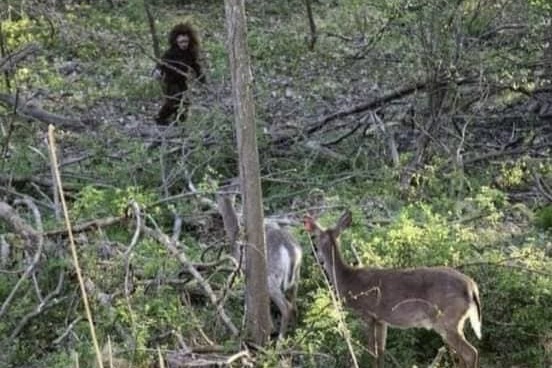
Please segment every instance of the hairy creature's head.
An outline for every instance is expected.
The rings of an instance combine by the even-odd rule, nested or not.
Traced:
[[[177,47],[177,40],[178,36],[183,35],[188,36],[189,38],[188,50],[195,56],[197,56],[199,50],[200,42],[198,34],[196,29],[190,23],[186,22],[187,23],[180,23],[174,26],[170,32],[168,40],[171,47]]]

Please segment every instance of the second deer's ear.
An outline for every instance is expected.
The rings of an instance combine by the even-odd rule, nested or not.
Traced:
[[[309,215],[305,215],[303,218],[303,222],[305,230],[308,232],[314,232],[316,228],[316,225],[314,219]]]

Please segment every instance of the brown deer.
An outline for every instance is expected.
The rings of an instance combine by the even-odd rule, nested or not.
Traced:
[[[350,211],[345,211],[334,228],[324,229],[310,216],[304,216],[304,227],[310,234],[316,250],[317,257],[335,291],[345,304],[366,322],[368,329],[369,350],[375,358],[374,367],[383,368],[387,326],[403,328],[421,327],[436,330],[457,357],[462,368],[479,368],[478,351],[465,339],[463,331],[465,322],[468,318],[477,337],[481,339],[481,307],[477,285],[472,279],[456,270],[448,267],[426,267],[403,269],[354,268],[346,264],[340,253],[338,239],[342,231],[351,224],[352,216]]]
[[[275,222],[265,221],[265,238],[267,250],[267,266],[268,290],[270,298],[279,310],[281,316],[278,339],[283,338],[290,320],[294,317],[296,310],[296,298],[299,280],[302,257],[302,248],[290,233]],[[217,199],[217,207],[222,216],[225,230],[231,246],[231,252],[235,259],[241,260],[241,250],[238,244],[239,232],[239,220],[234,205],[234,196],[228,192],[222,192]],[[240,262],[242,266],[246,263]]]

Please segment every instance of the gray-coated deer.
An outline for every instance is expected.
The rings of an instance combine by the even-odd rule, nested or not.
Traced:
[[[265,221],[265,239],[267,250],[267,266],[268,290],[270,298],[280,311],[281,317],[278,338],[283,338],[289,323],[296,311],[296,299],[302,259],[302,248],[289,232],[274,222]],[[217,200],[218,209],[222,216],[226,233],[231,245],[232,254],[238,261],[241,257],[241,251],[238,244],[239,230],[239,219],[234,207],[233,195],[226,193],[222,193]]]
[[[333,228],[323,229],[313,218],[308,215],[304,217],[304,225],[315,246],[317,257],[335,291],[345,304],[366,322],[368,329],[369,349],[375,358],[374,367],[382,368],[384,364],[384,356],[387,330],[387,326],[403,328],[420,327],[436,330],[456,356],[462,368],[479,368],[478,351],[465,339],[463,329],[468,318],[477,337],[481,339],[481,306],[477,284],[472,279],[456,270],[448,267],[427,267],[404,269],[355,268],[346,264],[340,253],[338,239],[342,231],[351,224],[352,216],[350,211],[345,211]]]

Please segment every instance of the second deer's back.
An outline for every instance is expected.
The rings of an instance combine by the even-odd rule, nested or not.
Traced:
[[[267,267],[269,276],[276,277],[281,284],[280,286],[285,292],[298,283],[300,266],[302,258],[302,250],[300,246],[290,233],[286,230],[279,226],[274,224],[266,224],[265,231],[267,251]]]

